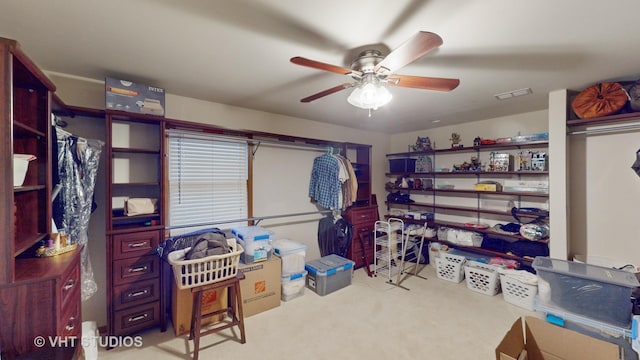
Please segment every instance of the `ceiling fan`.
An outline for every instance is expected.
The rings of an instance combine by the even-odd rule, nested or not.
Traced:
[[[395,74],[396,71],[421,57],[430,51],[440,46],[443,42],[440,36],[430,32],[421,31],[384,57],[379,50],[365,50],[353,61],[350,68],[329,64],[300,57],[294,57],[289,60],[294,64],[350,76],[356,81],[341,84],[301,99],[301,102],[307,103],[351,87],[357,87],[348,98],[348,102],[355,106],[371,111],[391,101],[391,94],[384,85],[439,91],[450,91],[456,88],[460,83],[459,79],[441,78],[414,76]]]

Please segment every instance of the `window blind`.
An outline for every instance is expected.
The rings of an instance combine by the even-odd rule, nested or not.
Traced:
[[[193,224],[201,224],[247,218],[248,146],[246,142],[232,140],[219,136],[179,130],[168,130],[168,154],[169,198],[168,218],[170,227],[180,227],[172,229],[172,236],[202,228],[215,227],[211,226],[188,227]],[[246,225],[246,221],[241,223],[226,223],[214,226],[224,229],[239,225]]]

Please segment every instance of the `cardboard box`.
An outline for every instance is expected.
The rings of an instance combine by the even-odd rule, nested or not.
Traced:
[[[192,315],[193,301],[191,289],[179,289],[175,286],[172,286],[172,322],[176,336],[187,334],[190,330],[191,319]],[[202,314],[208,314],[227,306],[228,302],[228,289],[223,289],[219,290],[209,290],[202,293]],[[221,314],[206,319],[202,321],[203,326],[224,320],[225,314]]]
[[[620,360],[620,351],[618,346],[589,336],[548,323],[540,319],[532,317],[516,320],[495,350],[496,360],[518,360],[522,359],[531,360]],[[524,349],[527,356],[522,356]]]
[[[496,182],[492,183],[485,183],[481,182],[475,184],[475,190],[477,191],[481,191],[498,192],[502,191],[502,186],[501,184]]]
[[[281,259],[276,256],[272,256],[269,260],[251,265],[243,264],[239,265],[238,271],[244,273],[245,277],[240,283],[244,317],[248,317],[279,306],[281,302]]]
[[[116,110],[161,116],[165,116],[165,91],[161,88],[135,83],[130,81],[115,79],[107,77],[105,80],[106,101],[105,108],[109,110]]]

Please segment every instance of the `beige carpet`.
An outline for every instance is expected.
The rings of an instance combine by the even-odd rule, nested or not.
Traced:
[[[419,272],[428,279],[410,276],[401,283],[408,291],[387,283],[383,277],[369,278],[363,269],[355,270],[352,285],[322,297],[307,289],[303,296],[282,303],[279,307],[245,319],[247,342],[241,345],[233,336],[237,328],[201,338],[200,358],[221,360],[256,359],[447,359],[495,359],[494,349],[514,321],[524,315],[542,316],[505,302],[502,295],[490,296],[468,290],[464,282],[457,284],[438,279],[433,268],[428,266]],[[186,336],[176,337],[170,327],[165,333],[155,330],[141,333],[143,346],[139,348],[117,348],[107,351],[99,348],[99,359],[188,359],[192,358],[193,344]]]

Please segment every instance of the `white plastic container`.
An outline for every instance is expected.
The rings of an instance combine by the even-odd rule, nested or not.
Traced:
[[[272,241],[271,239],[275,232],[259,226],[239,226],[231,229],[231,232],[235,237],[239,244],[243,247],[244,251],[241,257],[241,261],[246,264],[250,264],[270,259],[273,252]]]
[[[29,162],[36,159],[36,157],[32,155],[26,154],[13,154],[13,186],[18,187],[22,186],[24,182],[28,168]]]
[[[83,321],[82,324],[82,330],[81,345],[83,349],[84,353],[84,359],[89,360],[93,360],[98,359],[98,353],[99,333],[97,327],[96,321]]]
[[[493,296],[500,292],[500,281],[498,267],[474,261],[468,261],[465,265],[465,270],[466,284],[468,289],[487,295]]]
[[[436,263],[436,273],[438,278],[443,280],[450,281],[456,283],[460,283],[465,277],[464,265],[466,262],[466,258],[463,256],[446,253],[440,253],[439,257],[435,259]]]
[[[503,298],[507,302],[531,311],[534,311],[534,303],[537,292],[537,285],[528,284],[521,281],[515,277],[503,274],[500,274],[501,289],[503,294]]]
[[[275,254],[282,258],[282,274],[283,276],[291,274],[302,273],[305,269],[305,259],[307,246],[303,244],[287,239],[281,239],[273,241],[273,246]]]
[[[288,301],[301,296],[304,295],[304,291],[306,284],[307,270],[299,273],[281,276],[281,285],[282,289],[281,294],[281,301]]]

